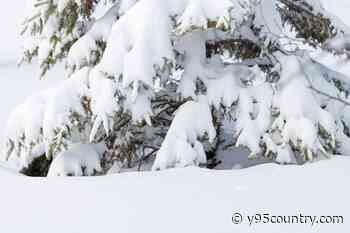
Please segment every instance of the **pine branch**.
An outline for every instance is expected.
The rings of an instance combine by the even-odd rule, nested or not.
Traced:
[[[307,77],[309,84],[310,82],[310,84],[309,88],[319,94],[327,97],[333,100],[339,101],[340,102],[346,105],[350,106],[350,102],[344,100],[338,97],[333,96],[314,87],[309,79]]]
[[[217,41],[211,40],[206,42],[206,51],[207,57],[211,57],[214,54],[223,53],[223,51],[229,51],[239,57],[245,59],[251,59],[259,57],[261,53],[261,49],[258,45],[251,41],[247,39],[228,39],[226,40],[221,40]]]
[[[312,7],[307,8],[304,4],[304,6],[299,3],[298,0],[297,1],[293,0],[279,0],[279,2],[283,3],[285,5],[290,9],[302,14],[303,13],[305,13],[309,15],[310,16],[314,16],[314,12],[312,12]]]
[[[336,23],[332,21],[332,19],[319,12],[314,12],[312,6],[308,4],[301,0],[296,1],[286,0],[280,0],[278,1],[287,8],[285,8],[278,6],[279,10],[284,21],[287,21],[293,25],[301,38],[305,39],[305,43],[306,43],[316,48],[319,48],[337,55],[345,55],[350,59],[350,48],[343,48],[341,49],[333,47],[327,42],[343,32],[337,27]]]
[[[338,101],[346,105],[350,106],[350,102],[347,101],[335,96],[333,96],[327,93],[316,88],[313,84],[311,80],[308,76],[308,75],[305,71],[303,72],[307,81],[309,85],[309,87],[307,88],[309,88],[315,92],[321,95],[328,97],[328,98],[333,100]],[[302,64],[301,67],[303,67]]]

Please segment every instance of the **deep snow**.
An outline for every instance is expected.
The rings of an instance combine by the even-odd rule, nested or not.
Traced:
[[[347,181],[350,177],[350,158],[341,157],[299,167],[268,164],[242,170],[220,171],[205,170],[197,168],[175,169],[157,172],[128,173],[103,177],[87,178],[30,178],[22,176],[12,176],[0,169],[0,231],[6,233],[21,233],[25,232],[46,233],[104,233],[109,232],[138,233],[142,232],[163,233],[227,233],[238,232],[299,233],[327,233],[331,232],[342,233],[348,232],[350,225],[349,197],[350,191]],[[300,213],[304,215],[343,215],[345,224],[317,225],[312,227],[308,224],[263,224],[250,227],[246,219],[241,225],[234,225],[231,221],[233,212],[239,212],[244,216],[259,213],[267,213],[271,215],[295,215]]]

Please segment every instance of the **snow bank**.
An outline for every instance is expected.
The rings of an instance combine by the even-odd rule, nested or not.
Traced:
[[[4,163],[0,161],[0,177],[11,176],[16,176],[20,175],[16,170],[11,168],[12,167],[9,167],[8,163]]]
[[[205,170],[197,168],[173,169],[159,172],[129,173],[103,177],[85,178],[55,178],[39,179],[23,177],[8,177],[0,176],[1,190],[0,207],[0,222],[1,232],[12,233],[34,232],[39,233],[89,233],[104,232],[137,233],[143,232],[162,233],[209,233],[218,232],[222,233],[243,232],[276,233],[327,233],[331,232],[346,233],[350,226],[350,211],[347,204],[350,192],[349,186],[343,182],[350,177],[350,158],[339,157],[334,159],[299,167],[295,166],[281,166],[269,164],[242,170],[220,171]],[[233,212],[239,212],[243,215],[253,215],[258,212],[274,215],[294,215],[300,213],[306,215],[343,215],[345,224],[333,225],[317,225],[313,227],[306,224],[263,224],[250,227],[247,222],[235,226],[231,221]]]

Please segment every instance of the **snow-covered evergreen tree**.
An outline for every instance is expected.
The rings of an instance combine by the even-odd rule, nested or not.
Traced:
[[[18,169],[28,168],[40,156],[45,155],[51,163],[49,175],[93,175],[119,171],[151,168],[155,170],[193,165],[215,166],[215,156],[222,150],[235,146],[242,146],[250,149],[250,158],[265,157],[280,163],[301,163],[329,157],[334,154],[350,154],[350,119],[349,78],[318,62],[313,55],[318,52],[331,53],[337,59],[348,59],[350,54],[350,29],[324,9],[318,0],[110,0],[32,0],[32,9],[23,24],[24,45],[22,62],[30,61],[37,56],[43,76],[57,62],[62,61],[66,63],[68,78],[60,86],[32,96],[12,113],[7,126],[4,153],[5,159],[17,164]],[[109,8],[103,16],[95,19],[96,11],[102,7]]]

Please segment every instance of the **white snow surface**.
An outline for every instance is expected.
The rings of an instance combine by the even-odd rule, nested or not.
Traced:
[[[128,173],[95,178],[30,178],[22,176],[5,177],[0,167],[1,192],[0,199],[0,232],[13,233],[33,232],[40,233],[84,233],[109,232],[132,233],[148,232],[157,233],[214,233],[250,232],[269,233],[327,233],[331,232],[346,233],[350,226],[350,212],[348,202],[350,191],[349,186],[344,183],[350,176],[350,158],[340,157],[303,166],[282,166],[268,164],[243,170],[214,171],[191,167],[183,169],[174,169],[158,172]],[[250,227],[246,220],[241,225],[235,225],[230,221],[234,212],[239,212],[244,216],[259,213],[267,213],[271,215],[295,215],[300,213],[306,215],[343,215],[345,224],[333,225],[317,225],[312,227],[308,224],[263,224]]]
[[[5,163],[0,161],[0,177],[15,176],[20,176],[20,174],[15,170],[10,167],[8,163]]]

